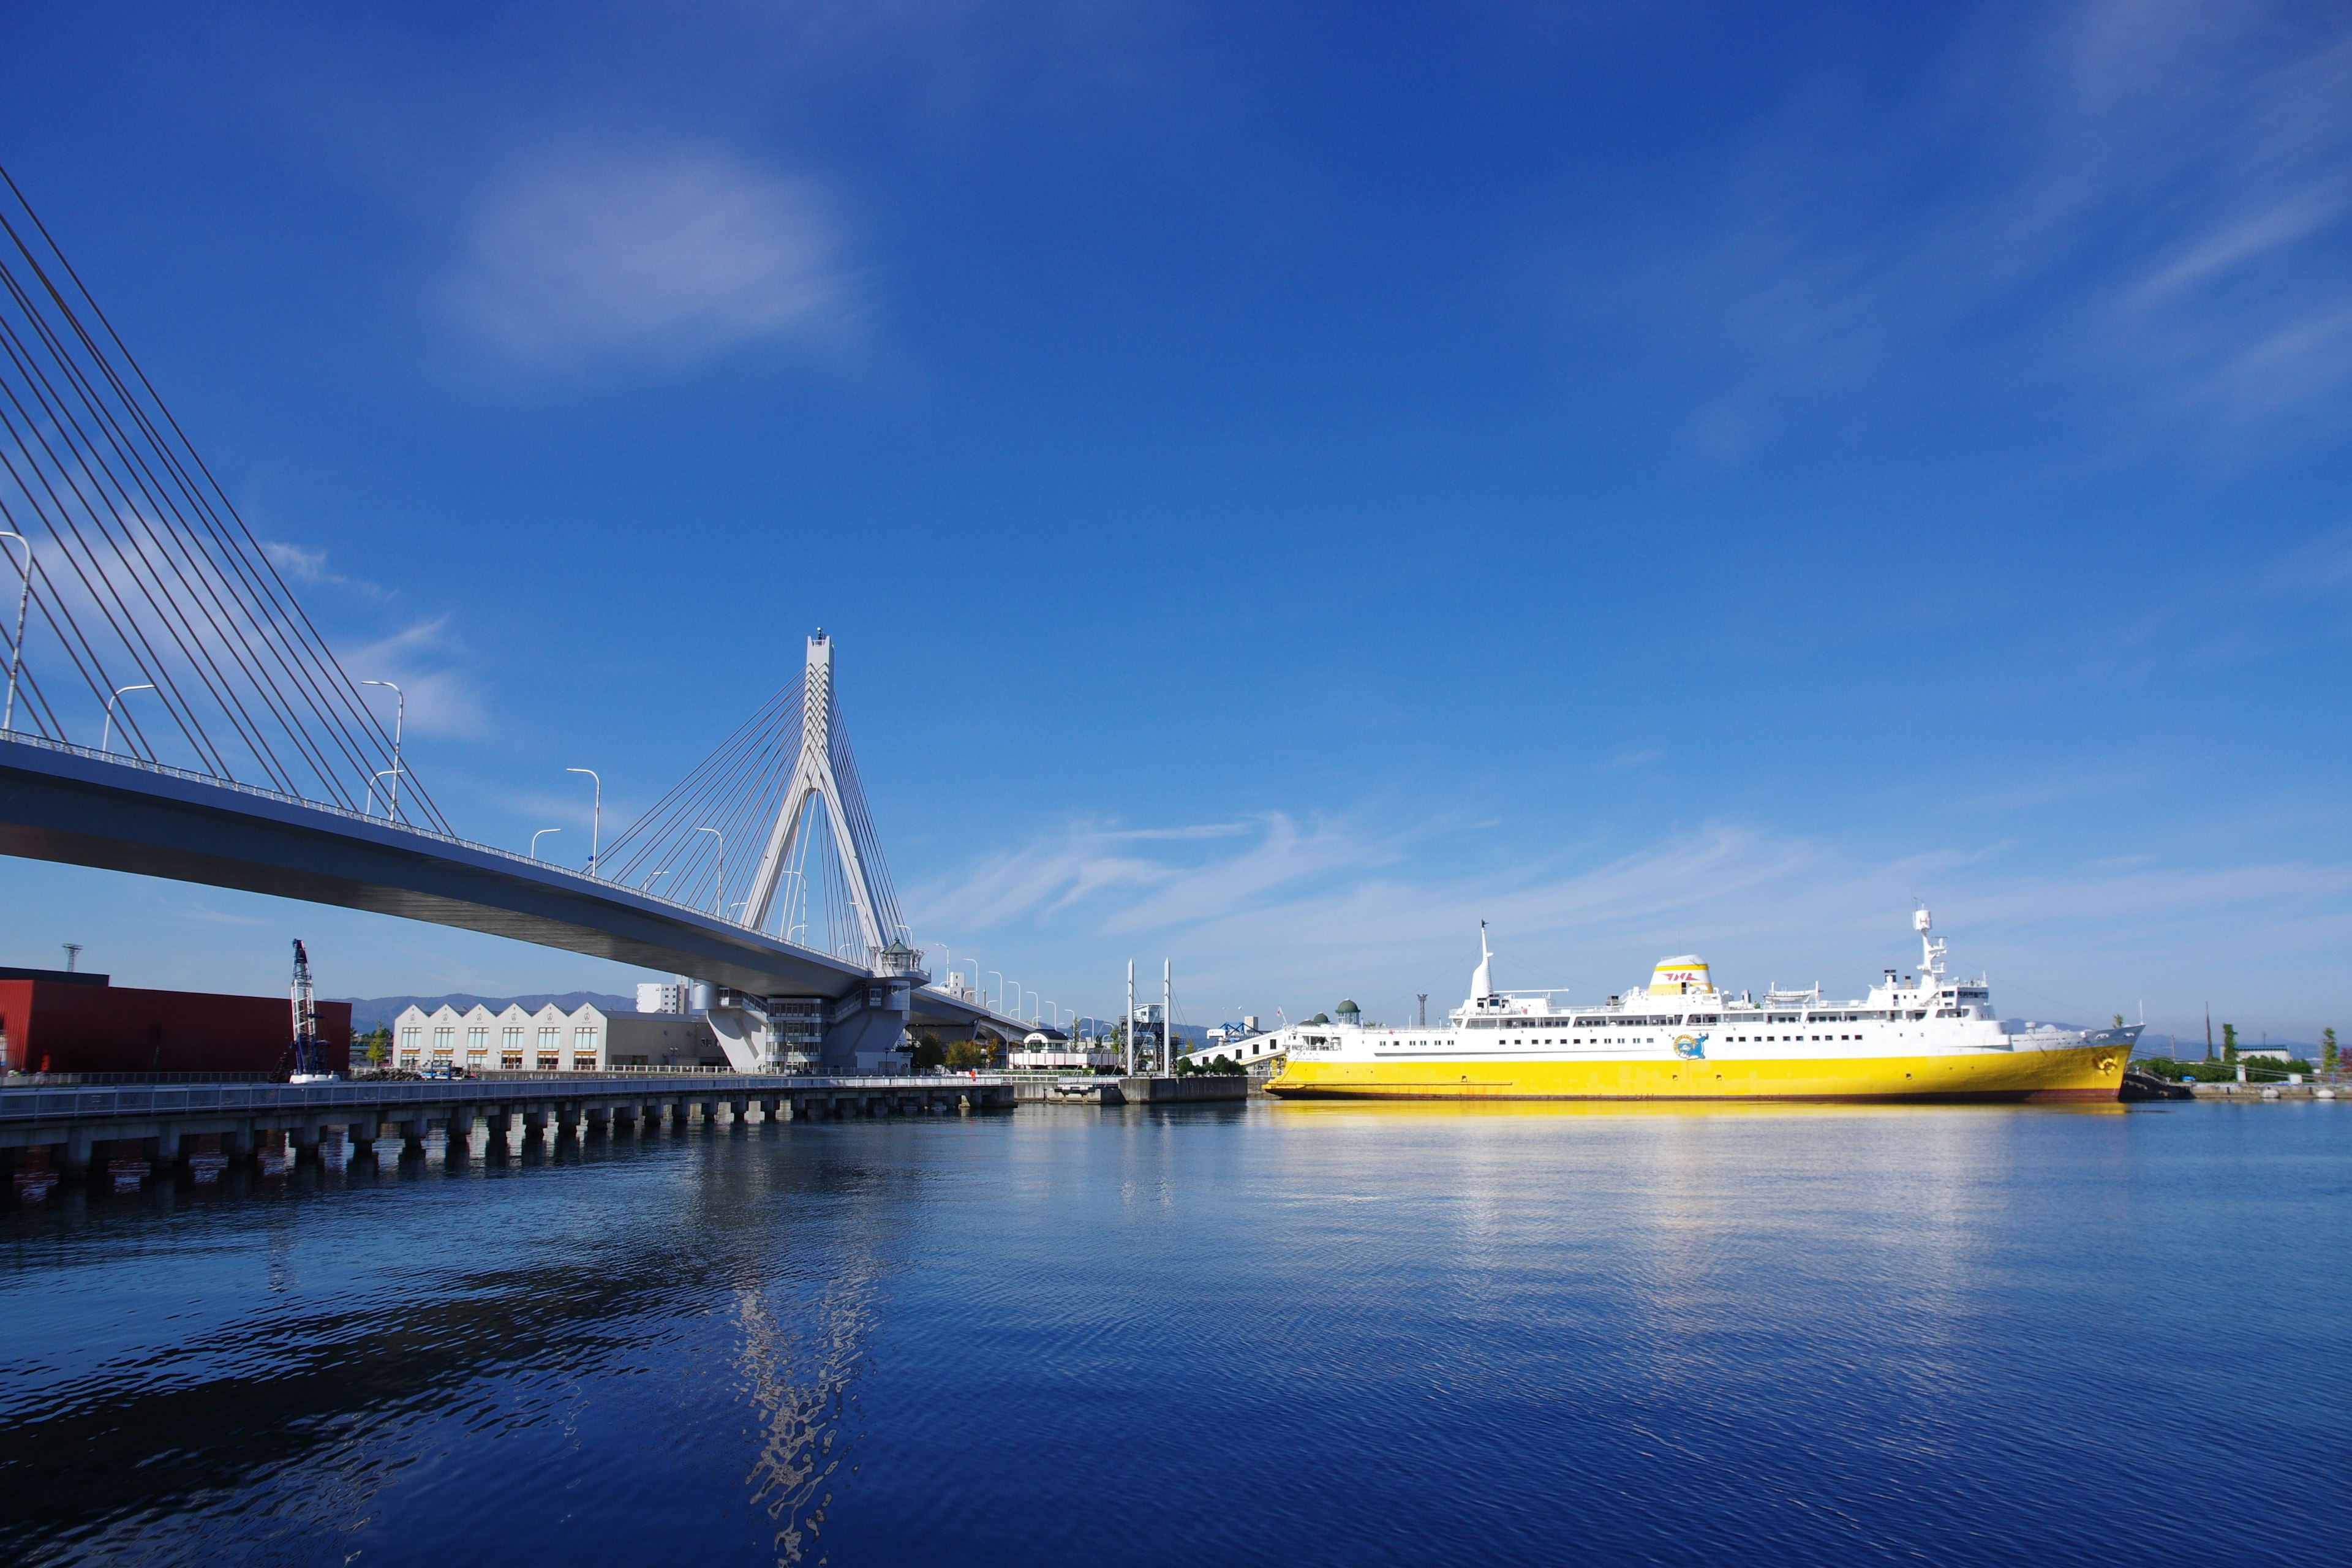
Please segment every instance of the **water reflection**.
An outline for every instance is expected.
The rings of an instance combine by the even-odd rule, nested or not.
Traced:
[[[52,1209],[0,1215],[0,1561],[465,1563],[518,1551],[572,1563],[1269,1563],[1396,1561],[1774,1563],[2308,1560],[2352,1521],[2322,1466],[2352,1384],[2306,1337],[2342,1295],[2348,1235],[2334,1108],[2144,1114],[2109,1108],[1266,1103],[555,1140],[380,1159],[118,1198],[79,1189]],[[2249,1451],[2269,1455],[2299,1509],[2211,1488],[2193,1510],[2084,1507],[2098,1477],[2219,1474]],[[2176,1338],[2243,1352],[2220,1378],[2113,1347],[2116,1327],[2156,1302]]]
[[[877,1274],[865,1268],[837,1279],[815,1301],[779,1300],[773,1292],[747,1289],[739,1293],[737,1320],[742,1341],[737,1362],[761,1429],[760,1447],[745,1478],[751,1505],[762,1510],[775,1527],[772,1543],[779,1564],[808,1561],[833,1500],[832,1485],[848,1453],[855,1383],[863,1368],[866,1344],[873,1328]]]

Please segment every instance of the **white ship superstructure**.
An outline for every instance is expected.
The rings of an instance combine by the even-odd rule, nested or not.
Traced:
[[[1648,984],[1595,1006],[1570,1005],[1559,992],[1496,991],[1484,927],[1471,995],[1439,1026],[1378,1025],[1349,1016],[1292,1026],[1278,1034],[1288,1065],[1271,1088],[1275,1093],[1517,1093],[1537,1097],[1599,1095],[1822,1097],[2025,1093],[2071,1098],[2112,1091],[2139,1026],[2086,1029],[1997,1016],[1987,980],[1951,977],[1927,910],[1914,917],[1923,952],[1916,975],[1889,970],[1860,1000],[1832,1001],[1816,988],[1729,995],[1718,991],[1703,959],[1685,954],[1659,961]],[[2004,1063],[2023,1064],[2020,1074],[1982,1070]]]

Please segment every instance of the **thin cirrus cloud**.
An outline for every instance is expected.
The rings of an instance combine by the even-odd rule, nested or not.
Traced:
[[[480,736],[490,730],[488,710],[478,686],[460,668],[461,648],[448,628],[451,616],[446,614],[414,623],[374,641],[338,653],[340,662],[354,679],[385,679],[396,682],[404,709],[404,726],[408,734],[460,738]]]
[[[1193,1021],[1241,1003],[1329,1005],[1344,993],[1398,1012],[1430,987],[1433,1012],[1460,1000],[1444,990],[1466,979],[1481,921],[1488,921],[1506,984],[1574,984],[1584,997],[1636,983],[1658,956],[1696,949],[1734,985],[1866,984],[1881,963],[1916,962],[1908,919],[1914,893],[1931,898],[1960,967],[1990,966],[2013,988],[2009,1011],[2092,1019],[2137,999],[2106,994],[2151,956],[2165,961],[2185,984],[2200,964],[2232,965],[2309,952],[2352,933],[2352,865],[2262,861],[2195,867],[2139,856],[2049,873],[2021,873],[2001,850],[1929,849],[1876,858],[1732,823],[1679,832],[1597,864],[1559,860],[1503,877],[1466,868],[1464,837],[1445,826],[1267,816],[1142,832],[1081,821],[922,889],[909,902],[925,931],[950,935],[959,951],[1053,952],[1103,983],[1079,1006],[1103,1005],[1123,958],[1175,955],[1181,994],[1194,996]],[[2321,999],[2281,992],[2283,1015]]]
[[[526,371],[583,374],[689,369],[752,344],[779,342],[808,349],[839,344],[855,321],[855,300],[831,205],[817,184],[709,150],[673,149],[649,152],[568,152],[525,165],[489,189],[476,216],[446,300],[473,335],[513,365]]]
[[[269,561],[284,576],[303,586],[335,588],[379,600],[390,597],[388,591],[375,584],[334,571],[330,564],[328,552],[281,542],[266,542],[263,547]]]
[[[1750,378],[1851,385],[1945,346],[1963,347],[2005,375],[2105,383],[2128,406],[2190,409],[2234,427],[2335,410],[2352,375],[2352,24],[2297,22],[2284,5],[2103,2],[2053,13],[2024,32],[1979,33],[1925,68],[1906,134],[1867,136],[1811,101],[1842,102],[1840,93],[1809,91],[1737,159],[1718,233],[1696,248],[1701,263],[1674,271],[1673,301],[1750,360]]]

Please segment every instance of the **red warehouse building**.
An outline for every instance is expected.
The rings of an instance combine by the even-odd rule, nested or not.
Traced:
[[[0,967],[0,1058],[11,1070],[39,1072],[271,1072],[290,1065],[291,1012],[288,997],[255,997],[113,987],[108,975]],[[336,1072],[349,1071],[352,1005],[321,1001],[316,1005],[325,1062]]]

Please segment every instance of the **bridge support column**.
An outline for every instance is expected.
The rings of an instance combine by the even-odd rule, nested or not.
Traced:
[[[483,1114],[488,1142],[492,1143],[504,1143],[508,1138],[511,1122],[511,1110],[502,1104],[485,1108]]]
[[[548,1123],[548,1109],[542,1105],[530,1105],[523,1108],[522,1114],[525,1140],[545,1136]]]
[[[779,1114],[780,1105],[785,1103],[776,1098],[772,1097],[762,1099],[759,1103],[764,1120],[769,1122],[773,1122],[781,1119]]]
[[[346,1130],[347,1138],[353,1156],[373,1157],[373,1145],[379,1134],[381,1123],[373,1121],[350,1122]]]
[[[889,1069],[888,1065],[904,1060],[895,1054],[905,1038],[911,1005],[912,982],[905,979],[882,978],[871,982],[837,1005],[826,1029],[821,1059],[824,1072],[845,1075]]]
[[[603,1103],[593,1103],[584,1109],[586,1129],[590,1133],[601,1135],[609,1134],[612,1112],[609,1105]]]
[[[747,1098],[739,1096],[730,1101],[729,1106],[733,1122],[739,1126],[747,1122],[749,1119],[749,1101]]]

